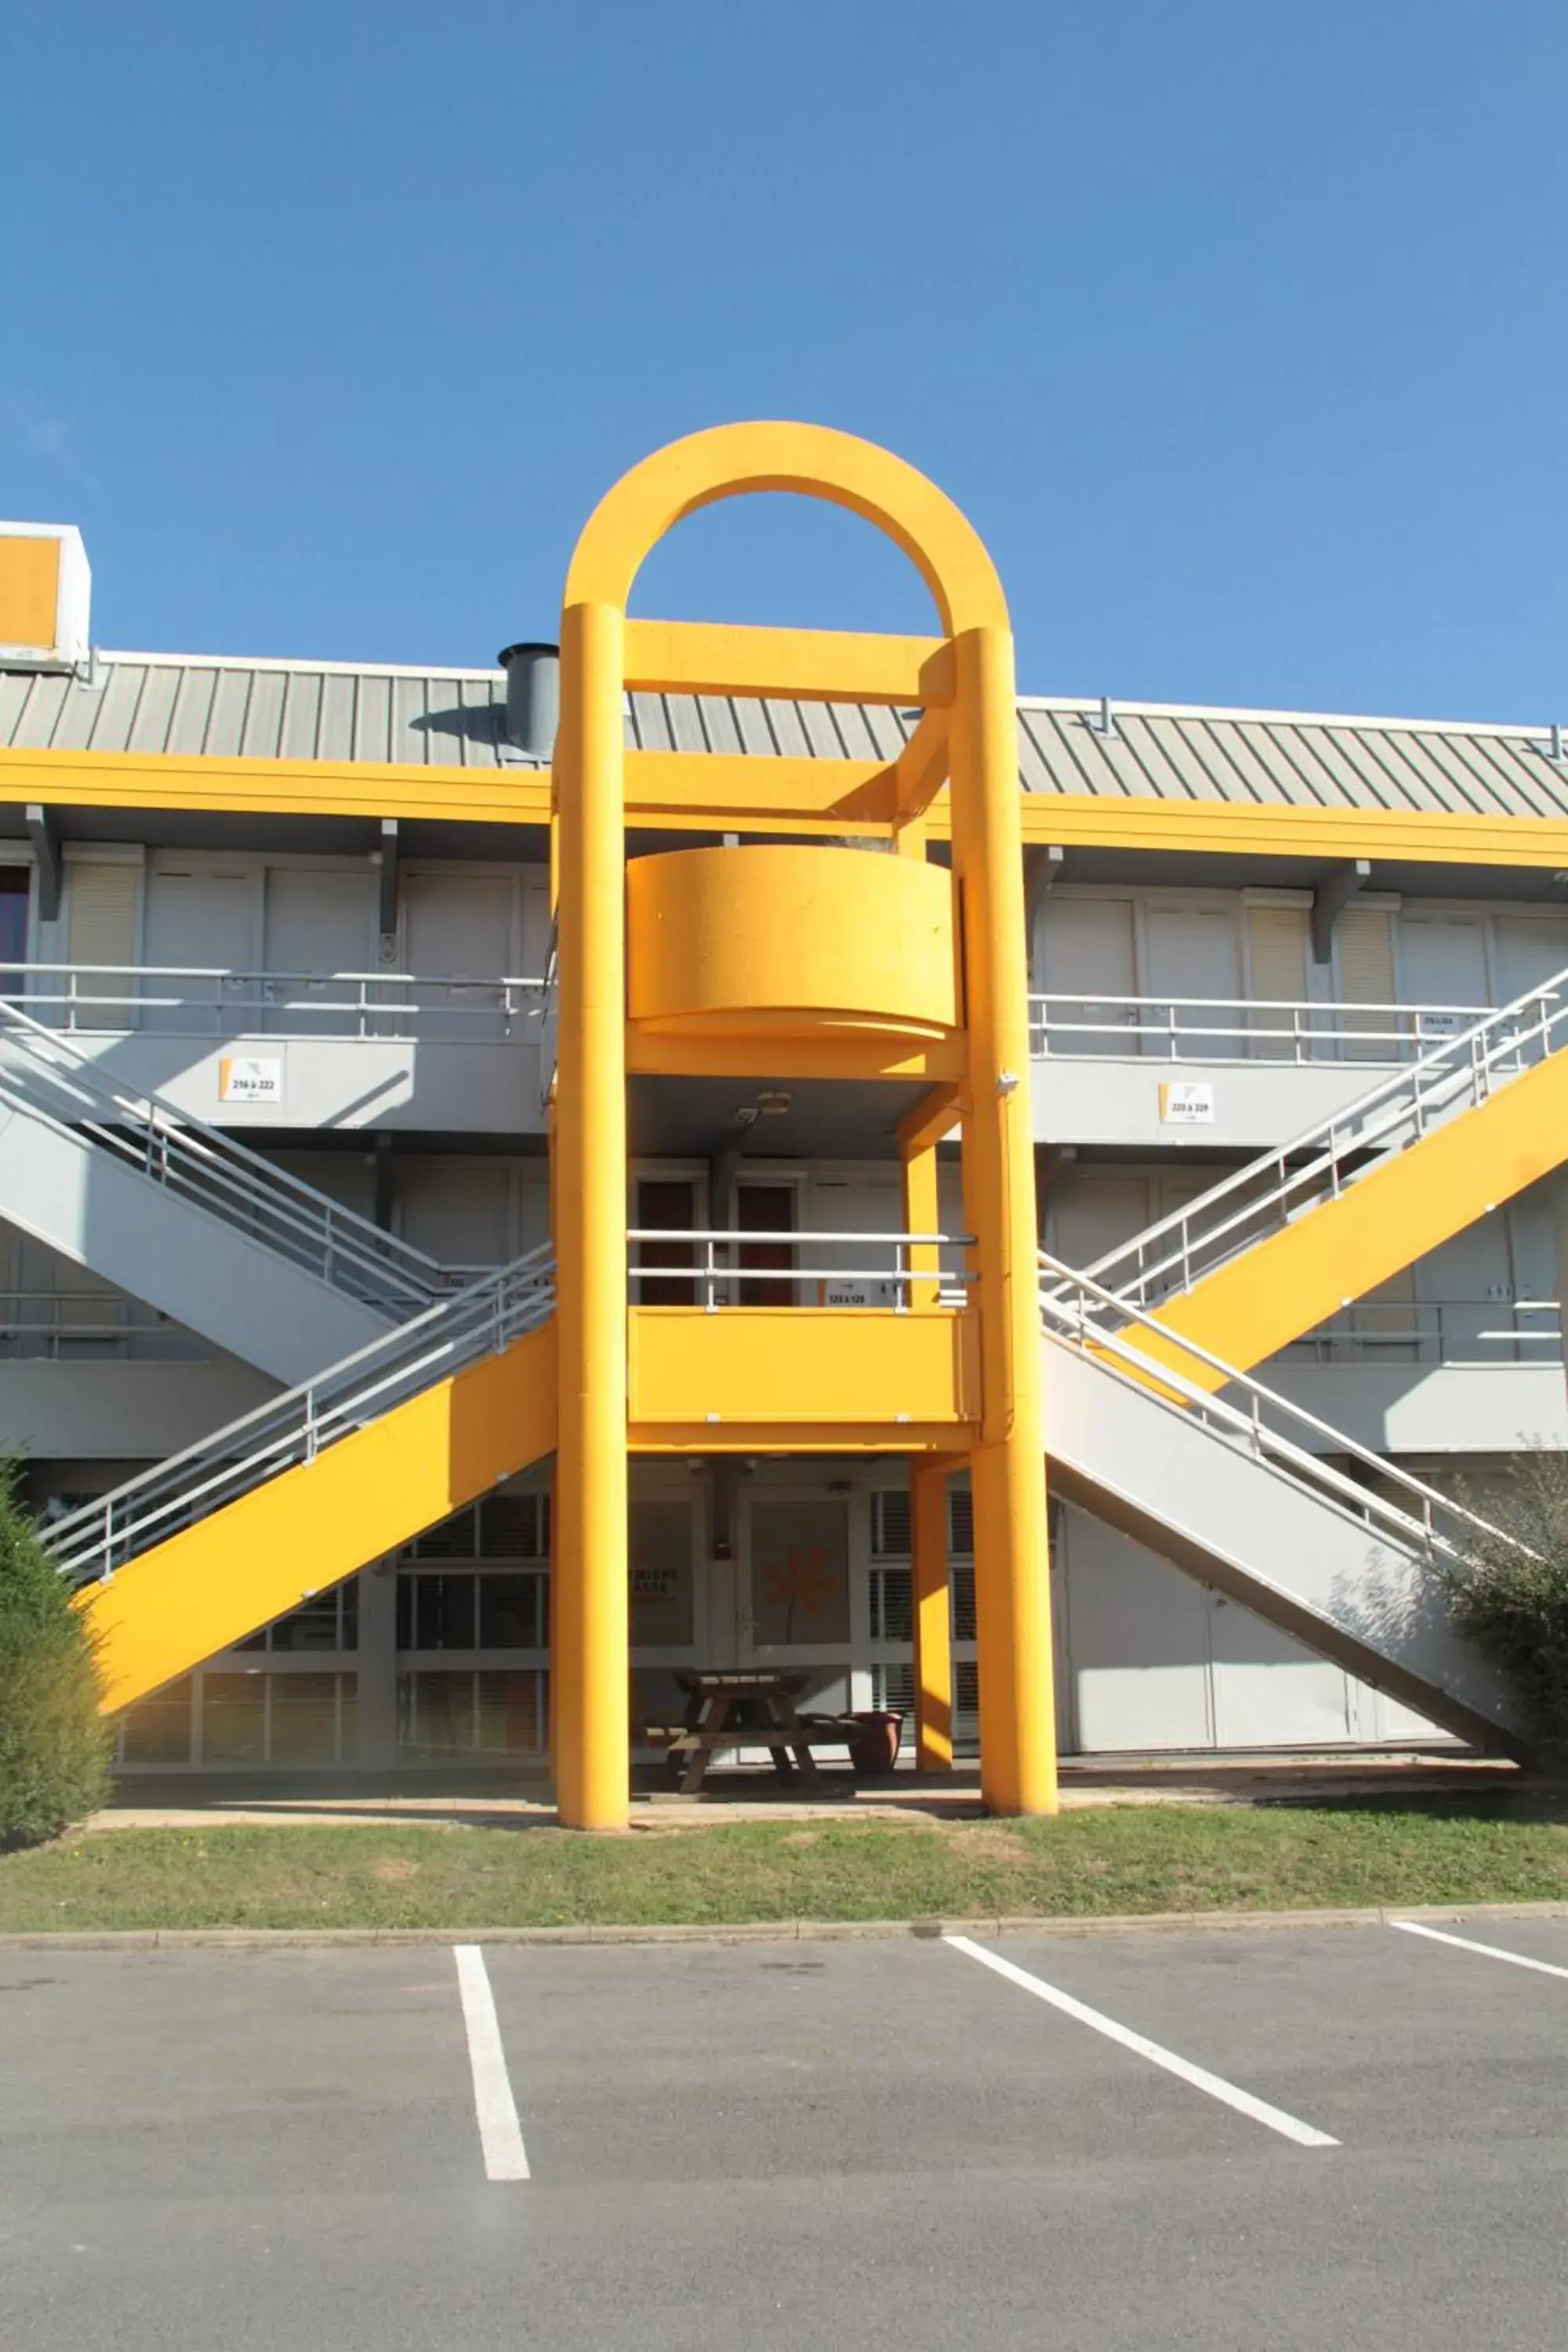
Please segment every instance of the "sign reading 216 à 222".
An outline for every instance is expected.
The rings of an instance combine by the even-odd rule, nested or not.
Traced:
[[[226,1103],[278,1103],[283,1099],[283,1063],[281,1057],[233,1056],[219,1059],[219,1100]]]

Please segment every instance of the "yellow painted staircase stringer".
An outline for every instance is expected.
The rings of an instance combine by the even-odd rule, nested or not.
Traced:
[[[78,1596],[93,1640],[103,1714],[113,1714],[388,1552],[554,1449],[556,1417],[555,1326],[553,1318],[494,1354],[397,1404],[383,1416],[153,1548]]]
[[[1187,1292],[1158,1302],[1159,1323],[1177,1338],[1168,1342],[1151,1331],[1139,1341],[1142,1352],[1181,1371],[1185,1380],[1212,1391],[1225,1385],[1222,1374],[1179,1347],[1184,1337],[1235,1369],[1248,1370],[1568,1160],[1568,1053],[1556,1053],[1352,1181],[1337,1196],[1311,1207],[1196,1281]]]

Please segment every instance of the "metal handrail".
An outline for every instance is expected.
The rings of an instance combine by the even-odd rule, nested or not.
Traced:
[[[508,1032],[518,1018],[533,1024],[542,1017],[546,982],[522,975],[489,977],[353,971],[319,971],[148,965],[30,962],[0,970],[0,998],[61,1016],[46,1024],[58,1033],[119,1034],[135,1029],[142,1015],[151,1013],[186,1013],[204,1025],[181,1034],[215,1034],[236,1026],[231,1015],[253,1013],[266,1024],[266,1034],[288,1035],[279,1017],[297,1013],[306,1035],[320,1036],[328,1017],[341,1020],[338,1036],[397,1040],[413,1018],[437,1023],[470,1017],[476,998],[491,1000]],[[81,1015],[113,1013],[124,1018],[82,1019]],[[160,991],[157,982],[180,983]],[[441,1002],[437,992],[458,1001]]]
[[[1030,1051],[1035,1057],[1050,1058],[1054,1040],[1072,1039],[1072,1051],[1086,1058],[1279,1063],[1298,1066],[1341,1058],[1341,1049],[1388,1045],[1395,1050],[1378,1058],[1399,1061],[1436,1037],[1439,1022],[1468,1028],[1487,1015],[1485,1007],[1436,1004],[1357,1003],[1283,1000],[1113,995],[1052,991],[1029,997]],[[1075,1018],[1061,1018],[1051,1011],[1065,1006]],[[1218,1050],[1226,1042],[1236,1050]]]
[[[972,1249],[973,1237],[935,1233],[821,1232],[629,1227],[628,1244],[690,1246],[689,1264],[649,1265],[637,1260],[627,1264],[631,1282],[688,1282],[701,1286],[703,1307],[708,1313],[732,1303],[732,1286],[753,1281],[796,1285],[802,1283],[878,1282],[893,1287],[895,1309],[905,1311],[911,1306],[914,1285],[937,1286],[939,1305],[963,1304],[962,1293],[974,1279],[969,1267],[942,1265],[940,1253]],[[734,1253],[757,1245],[787,1248],[794,1254],[809,1245],[890,1251],[894,1263],[874,1266],[795,1263],[775,1268],[741,1265]],[[939,1253],[935,1265],[914,1265],[911,1254],[919,1248]]]
[[[1366,1303],[1358,1301],[1338,1310],[1331,1320],[1287,1343],[1279,1354],[1281,1362],[1330,1362],[1394,1349],[1416,1350],[1416,1360],[1457,1369],[1496,1368],[1511,1364],[1538,1365],[1542,1357],[1519,1351],[1561,1345],[1561,1314],[1557,1301],[1525,1299],[1507,1302],[1449,1300]],[[1484,1346],[1514,1350],[1511,1355],[1463,1356],[1458,1348]],[[1489,1319],[1505,1314],[1511,1318],[1509,1327],[1486,1328]],[[1520,1319],[1527,1317],[1551,1318],[1532,1325]]]
[[[1373,1086],[1341,1109],[1241,1167],[1198,1196],[1094,1261],[1084,1272],[1107,1284],[1118,1311],[1191,1285],[1197,1276],[1248,1246],[1326,1194],[1335,1198],[1367,1168],[1367,1156],[1400,1150],[1445,1118],[1487,1099],[1500,1079],[1518,1075],[1526,1066],[1525,1050],[1537,1043],[1543,1056],[1558,1049],[1568,1016],[1566,970]]]
[[[1367,1523],[1383,1522],[1405,1537],[1419,1536],[1423,1549],[1464,1556],[1464,1539],[1438,1531],[1442,1521],[1525,1549],[1511,1535],[1414,1477],[1410,1473],[1139,1309],[1132,1309],[1097,1282],[1040,1252],[1040,1312],[1047,1335],[1075,1347],[1154,1396],[1156,1402],[1197,1419],[1226,1438],[1242,1438],[1255,1457],[1301,1486],[1321,1488]],[[1223,1400],[1162,1360],[1146,1356],[1120,1331],[1110,1331],[1093,1317],[1092,1307],[1121,1308],[1130,1323],[1224,1377],[1225,1386],[1247,1398],[1246,1410]],[[1326,1443],[1329,1451],[1353,1459],[1409,1498],[1413,1509],[1403,1510],[1272,1428],[1262,1417],[1265,1408],[1272,1416]]]
[[[136,1555],[320,1453],[433,1382],[500,1349],[549,1318],[554,1306],[553,1255],[546,1244],[416,1316],[377,1341],[39,1531],[62,1574],[75,1585],[99,1580]]]
[[[363,1219],[298,1178],[153,1093],[123,1090],[103,1077],[88,1055],[0,997],[0,1097],[63,1132],[83,1134],[145,1176],[363,1302],[399,1313],[451,1287],[446,1269],[413,1245]]]

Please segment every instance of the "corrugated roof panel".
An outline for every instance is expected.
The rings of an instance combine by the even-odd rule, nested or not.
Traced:
[[[299,671],[288,676],[282,707],[278,718],[279,756],[288,761],[310,761],[315,759],[319,734],[321,680],[319,673]]]
[[[234,757],[239,754],[253,675],[250,669],[225,667],[219,671],[214,695],[207,751],[211,757]],[[289,757],[311,757],[311,751],[284,753]],[[293,682],[297,685],[302,682],[297,675]]]
[[[789,757],[813,757],[812,746],[802,721],[801,706],[792,700],[769,698],[763,700],[762,707],[765,712],[778,755]]]
[[[78,677],[54,683],[65,687],[56,709],[50,748],[57,751],[75,751],[89,749],[102,709],[102,692],[84,686]]]
[[[389,758],[412,762],[428,762],[432,755],[426,719],[430,682],[423,678],[394,677],[386,681],[389,689],[388,721]]]
[[[180,670],[178,688],[168,733],[167,747],[170,753],[199,757],[205,751],[216,684],[216,674],[210,669],[190,667]]]
[[[1171,721],[1118,709],[1114,720],[1117,735],[1129,756],[1139,764],[1146,782],[1146,790],[1162,798],[1178,794],[1198,803],[1227,799],[1215,770],[1203,759],[1198,734]],[[1102,747],[1110,752],[1110,740]]]
[[[354,677],[328,672],[322,677],[317,757],[329,761],[349,761],[355,757],[355,719],[359,681]]]
[[[249,759],[277,757],[276,748],[280,739],[288,678],[286,673],[258,669],[250,675],[239,745],[240,756]],[[318,756],[308,751],[303,757]]]
[[[147,673],[144,665],[116,665],[109,675],[99,700],[98,715],[89,734],[89,749],[132,748],[137,710]]]
[[[131,734],[130,749],[159,755],[164,751],[178,686],[178,674],[163,666],[148,666]]]
[[[1415,810],[1441,809],[1462,814],[1477,813],[1478,802],[1472,782],[1444,756],[1441,737],[1428,738],[1401,730],[1365,730],[1369,737],[1374,734],[1378,751],[1401,805]]]

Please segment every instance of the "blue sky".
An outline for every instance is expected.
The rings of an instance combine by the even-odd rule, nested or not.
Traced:
[[[645,450],[704,423],[789,414],[864,432],[923,466],[963,503],[994,551],[1012,600],[1025,689],[1540,721],[1568,714],[1568,9],[1556,0],[732,0],[311,3],[61,0],[9,47],[0,188],[11,230],[0,272],[0,514],[80,522],[95,568],[95,635],[111,646],[482,665],[510,637],[552,633],[572,539],[599,493]],[[682,526],[644,572],[640,610],[852,626],[924,626],[923,593],[897,555],[848,519],[772,499],[723,508]]]

